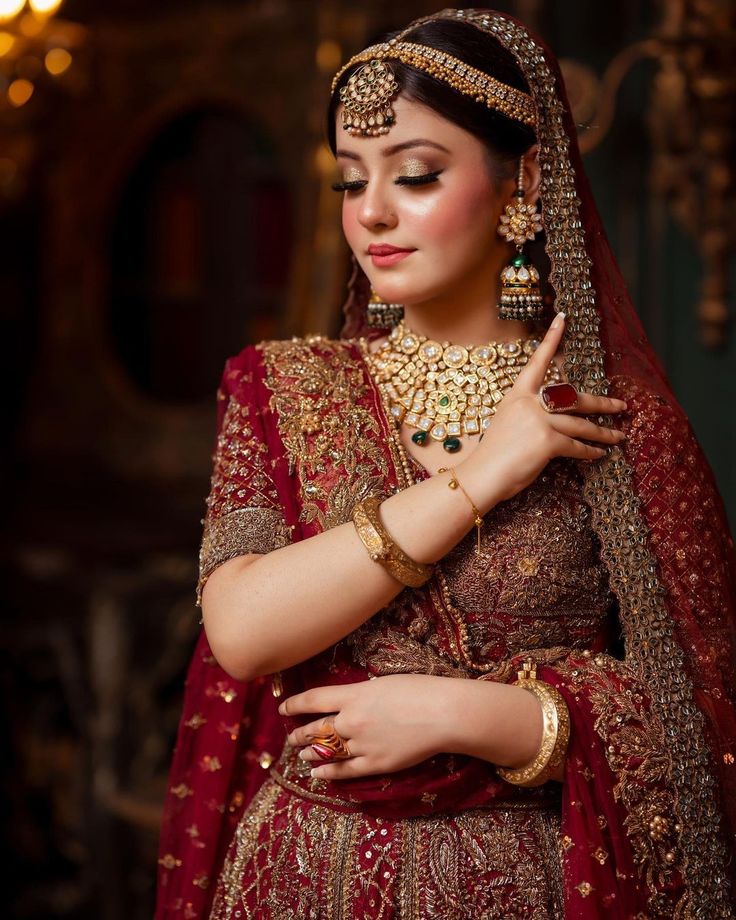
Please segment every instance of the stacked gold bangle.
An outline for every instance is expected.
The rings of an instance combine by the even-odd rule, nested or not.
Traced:
[[[497,767],[498,774],[508,782],[520,786],[533,787],[542,785],[556,772],[564,760],[570,736],[570,722],[569,711],[563,697],[555,687],[536,678],[536,667],[530,658],[523,664],[523,670],[518,672],[518,680],[513,684],[522,687],[535,695],[541,702],[544,722],[541,747],[533,760],[527,764],[517,768],[509,768]]]
[[[393,577],[406,586],[418,587],[424,584],[433,575],[433,566],[417,562],[409,557],[392,539],[381,522],[378,509],[383,499],[379,496],[371,496],[354,506],[353,521],[359,536],[372,559],[385,567]]]

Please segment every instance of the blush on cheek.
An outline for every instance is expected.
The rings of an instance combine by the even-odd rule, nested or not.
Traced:
[[[425,215],[427,231],[436,239],[458,236],[476,235],[474,231],[481,230],[485,233],[485,223],[483,215],[491,213],[491,209],[486,207],[487,190],[478,188],[478,184],[468,184],[467,186],[456,188],[434,208],[432,212]]]

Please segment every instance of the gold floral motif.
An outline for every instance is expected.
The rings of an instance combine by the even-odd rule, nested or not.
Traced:
[[[235,397],[229,397],[215,451],[213,471],[200,552],[200,568],[197,589],[197,604],[201,605],[202,590],[207,579],[214,569],[231,558],[249,553],[265,553],[288,544],[291,538],[290,530],[284,522],[282,508],[270,469],[270,450],[258,434],[252,416],[253,406],[241,404]],[[219,396],[226,398],[221,390]]]
[[[479,809],[454,815],[393,820],[377,818],[355,811],[336,810],[310,802],[267,780],[253,799],[238,826],[215,891],[211,920],[234,920],[236,912],[269,920],[318,916],[330,920],[347,920],[364,915],[368,904],[373,918],[400,917],[404,920],[473,920],[480,916],[492,920],[523,916],[538,920],[556,920],[563,915],[563,890],[559,854],[559,813],[543,806],[532,809]]]
[[[581,483],[576,464],[564,458],[556,458],[530,487],[495,507],[486,518],[481,539],[481,555],[468,551],[474,535],[470,533],[441,560],[438,573],[444,604],[454,619],[462,618],[461,642],[464,659],[473,667],[483,667],[516,653],[522,647],[564,645],[583,647],[594,641],[610,612],[614,598],[609,588],[606,567],[600,560],[598,544],[590,525],[590,511],[581,496]]]
[[[262,352],[266,371],[265,382],[271,391],[269,406],[276,415],[279,432],[287,454],[289,474],[298,476],[302,503],[300,521],[307,524],[315,524],[323,531],[351,520],[354,507],[360,501],[384,488],[388,469],[381,443],[379,426],[365,399],[366,390],[360,365],[355,360],[348,342],[314,336],[262,342],[255,346]]]
[[[672,883],[672,870],[682,872],[682,859],[675,855],[679,826],[662,816],[675,814],[674,792],[670,781],[671,763],[664,726],[637,689],[642,685],[637,674],[629,665],[606,654],[581,657],[571,656],[554,664],[555,669],[565,677],[572,692],[586,693],[595,717],[594,730],[601,737],[607,760],[615,778],[613,794],[626,808],[625,826],[632,848],[634,861],[648,886],[652,916],[675,916],[674,907],[666,890]],[[593,855],[603,863],[607,854],[603,851],[603,858]]]

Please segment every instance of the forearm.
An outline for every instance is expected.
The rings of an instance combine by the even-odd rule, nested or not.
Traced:
[[[447,735],[443,742],[443,750],[449,753],[459,753],[480,758],[500,766],[516,768],[530,762],[538,753],[542,741],[543,721],[541,705],[537,697],[520,687],[500,683],[449,678],[443,678],[449,682],[443,723],[447,726]],[[553,778],[562,781],[561,770]]]
[[[212,650],[221,665],[236,678],[250,678],[280,670],[304,660],[336,643],[381,609],[404,588],[383,566],[370,558],[351,521],[251,560],[236,558],[216,568],[205,585],[202,596],[203,619]],[[460,491],[448,488],[449,473],[440,474],[391,496],[381,504],[380,515],[386,529],[408,555],[420,562],[433,562],[443,557],[473,526],[473,516],[467,499]],[[486,494],[482,513],[492,507],[493,497]]]

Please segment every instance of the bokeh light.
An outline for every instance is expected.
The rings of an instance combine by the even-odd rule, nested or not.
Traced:
[[[16,38],[11,33],[4,31],[0,31],[0,57],[3,57],[11,52],[15,46],[16,42]]]
[[[62,0],[29,0],[29,7],[36,13],[42,15],[52,15],[57,11],[61,4]]]
[[[57,76],[65,72],[70,66],[72,62],[72,56],[66,49],[60,48],[55,48],[48,51],[45,57],[44,62],[47,70],[52,76]]]
[[[12,19],[22,10],[25,5],[25,0],[0,0],[0,21]]]
[[[7,93],[9,103],[16,108],[20,108],[28,102],[33,94],[34,90],[33,84],[28,80],[21,78],[13,81],[8,88]]]

